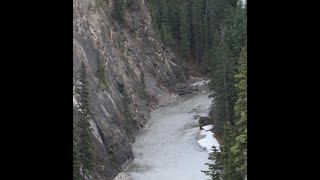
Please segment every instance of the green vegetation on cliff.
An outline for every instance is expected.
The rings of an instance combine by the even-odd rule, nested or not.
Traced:
[[[77,131],[79,139],[77,143],[74,137],[74,159],[74,168],[80,167],[81,171],[82,180],[89,179],[85,177],[87,177],[91,174],[94,168],[94,160],[93,147],[90,136],[92,136],[90,125],[90,121],[91,121],[93,117],[90,106],[89,83],[87,77],[86,66],[82,60],[81,65],[79,72],[79,76],[80,85],[77,90],[77,93],[79,93],[79,112],[80,118],[77,124],[79,130]],[[79,177],[77,170],[74,170],[74,179]]]

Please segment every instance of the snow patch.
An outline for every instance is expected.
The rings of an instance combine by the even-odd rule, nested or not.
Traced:
[[[202,81],[198,81],[190,85],[193,87],[203,86],[203,85],[207,84],[212,80],[200,80]]]
[[[212,129],[213,127],[213,125],[208,125],[201,127],[206,131],[208,131]]]
[[[213,127],[213,125],[208,125],[206,126],[202,126],[203,130],[201,130],[200,135],[205,136],[205,137],[199,140],[198,143],[200,146],[206,148],[209,153],[212,152],[212,146],[215,146],[219,151],[219,144],[217,140],[213,137],[213,133],[210,131]]]

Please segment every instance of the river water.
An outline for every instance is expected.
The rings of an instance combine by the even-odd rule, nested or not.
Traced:
[[[209,178],[200,170],[207,170],[206,162],[209,162],[208,157],[208,151],[202,147],[200,147],[197,141],[201,139],[198,118],[193,117],[196,115],[204,115],[208,113],[212,100],[208,98],[209,92],[201,91],[203,92],[194,93],[186,96],[174,103],[151,112],[151,119],[141,131],[136,138],[136,141],[133,145],[133,150],[135,158],[133,162],[125,172],[129,176],[131,180],[205,180]]]

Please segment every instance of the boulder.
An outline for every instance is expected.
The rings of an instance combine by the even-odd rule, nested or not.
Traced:
[[[199,121],[200,129],[202,129],[202,127],[210,124],[210,120],[209,117],[199,116]]]

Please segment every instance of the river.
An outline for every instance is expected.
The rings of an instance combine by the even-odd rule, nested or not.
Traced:
[[[199,145],[197,141],[203,137],[200,134],[198,119],[193,116],[198,115],[206,115],[209,111],[212,100],[208,98],[209,92],[204,91],[191,94],[185,96],[176,102],[164,107],[157,109],[151,113],[151,118],[144,128],[139,133],[136,138],[136,141],[133,145],[134,161],[124,173],[132,180],[205,180],[209,178],[200,170],[207,170],[206,162],[209,162],[208,157],[208,151]]]

